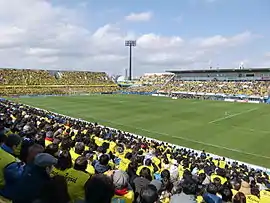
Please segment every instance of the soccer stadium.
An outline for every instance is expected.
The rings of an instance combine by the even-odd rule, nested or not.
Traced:
[[[181,2],[169,9],[170,16],[165,12],[168,2],[158,9],[156,5],[151,5],[149,12],[135,13],[115,0],[111,6],[111,1],[95,3],[61,1],[29,0],[19,1],[0,1],[0,199],[0,203],[270,203],[270,155],[269,151],[270,135],[270,64],[266,58],[270,56],[268,52],[261,59],[255,52],[266,51],[257,47],[262,44],[268,44],[263,32],[258,26],[269,14],[259,2],[255,4],[244,2],[245,6],[250,5],[249,11],[260,10],[255,18],[256,24],[246,15],[243,8],[243,14],[251,29],[258,30],[256,34],[247,31],[233,36],[216,34],[224,31],[224,27],[229,30],[234,28],[234,24],[246,29],[243,22],[236,17],[233,10],[225,7],[225,2],[209,0]],[[224,17],[220,9],[216,9],[217,4],[222,4],[234,22],[228,26],[224,26],[228,19]],[[106,17],[115,22],[93,30]],[[218,10],[221,27],[217,25],[211,13]],[[147,1],[142,4],[138,0],[135,7],[147,8]],[[119,20],[120,10],[131,13]],[[177,7],[186,15],[172,15]],[[247,47],[252,40],[264,40],[253,46]],[[202,27],[209,27],[214,36],[208,37],[209,33]],[[193,21],[187,23],[186,18],[192,12]],[[92,17],[98,24],[87,25]],[[249,60],[242,60],[239,66],[235,65],[244,57],[250,56]],[[216,58],[217,65],[213,65],[210,58]],[[198,30],[205,37],[197,37]],[[149,29],[151,33],[139,35]],[[254,62],[266,66],[253,66]],[[186,34],[181,26],[190,31]],[[98,7],[107,8],[98,12]],[[123,55],[125,49],[129,55]],[[202,10],[206,13],[198,15]],[[119,41],[123,45],[119,49]],[[218,59],[223,65],[219,66]]]

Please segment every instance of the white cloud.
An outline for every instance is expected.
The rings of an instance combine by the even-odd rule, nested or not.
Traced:
[[[265,57],[270,58],[270,52],[267,52],[265,55]]]
[[[128,48],[124,46],[124,41],[128,39],[137,39],[137,47],[134,47],[133,55],[134,57],[134,71],[136,75],[146,72],[162,72],[167,69],[192,68],[203,68],[208,67],[210,58],[214,60],[217,53],[228,53],[228,50],[232,50],[252,40],[256,35],[250,32],[245,32],[229,36],[218,35],[205,38],[185,39],[180,36],[165,36],[154,33],[146,33],[138,34],[137,30],[127,31],[122,29],[120,25],[114,24],[107,24],[95,30],[90,30],[91,19],[80,19],[80,7],[70,9],[54,6],[47,1],[43,0],[16,0],[0,1],[0,67],[47,69],[58,69],[104,71],[111,73],[123,73],[128,64]],[[137,19],[144,20],[151,18],[151,13],[139,16]]]
[[[197,44],[198,42],[201,47],[210,47],[227,46],[237,46],[241,44],[243,44],[255,37],[251,32],[246,31],[246,32],[241,33],[234,36],[227,37],[219,35],[214,36],[207,38],[195,40]]]
[[[152,16],[153,16],[152,12],[143,12],[141,13],[131,13],[127,16],[124,18],[128,21],[137,22],[145,22],[151,20]]]

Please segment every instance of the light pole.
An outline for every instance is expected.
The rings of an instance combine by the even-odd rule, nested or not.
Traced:
[[[125,46],[128,46],[130,51],[129,52],[130,56],[129,54],[129,78],[128,78],[131,82],[132,78],[132,47],[135,47],[136,45],[136,40],[129,40],[125,41]]]

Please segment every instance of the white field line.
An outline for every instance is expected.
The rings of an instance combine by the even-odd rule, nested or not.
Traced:
[[[126,125],[116,122],[105,120],[100,120],[101,121],[107,122],[108,123],[115,124],[120,126],[127,127],[142,131],[147,132],[152,134],[156,134],[168,137],[173,138],[190,142],[203,145],[226,150],[229,151],[235,152],[240,154],[244,154],[247,155],[261,158],[270,159],[270,157],[258,154],[252,153],[251,153],[244,151],[236,149],[226,147],[214,144],[203,142],[196,140],[184,137],[178,136],[173,136],[166,133],[163,133],[155,131],[149,130],[143,128],[135,127],[137,126]],[[98,120],[100,119],[97,119],[93,117],[90,117],[96,120]]]
[[[255,111],[259,108],[257,107],[258,108],[253,108],[246,111],[238,112],[240,113],[233,114],[223,117],[213,120],[208,123],[211,123],[209,124],[214,123],[228,119],[238,116],[244,114]]]

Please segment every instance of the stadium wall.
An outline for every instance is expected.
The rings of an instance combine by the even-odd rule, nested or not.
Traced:
[[[256,170],[261,170],[265,172],[270,175],[270,169],[268,168],[255,165],[249,163],[243,162],[226,157],[225,157],[227,162],[237,162],[240,164],[244,164],[248,166],[249,168],[253,168]],[[39,110],[43,110],[49,112],[50,112],[57,115],[66,117],[73,120],[80,121],[88,123],[90,123],[91,122],[81,119],[79,119],[62,114],[61,114],[43,109],[29,105],[24,104],[24,105],[29,107],[38,109]],[[180,145],[176,145],[171,143],[165,142],[166,143],[171,144],[169,145],[174,146],[178,148],[183,148],[191,150],[193,150],[199,154],[203,152],[202,151],[189,148]],[[138,135],[133,133],[129,133],[139,138],[145,138],[148,140],[153,140],[160,143],[163,142],[164,144],[164,141],[156,140],[158,139],[151,138],[144,136]],[[224,157],[210,153],[207,152],[207,154],[208,154],[214,158],[221,159]],[[108,128],[114,130],[120,130],[118,129],[117,129],[106,126]],[[7,100],[4,98],[0,98],[0,102],[2,100]],[[103,127],[105,126],[99,125]]]

